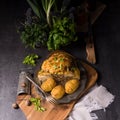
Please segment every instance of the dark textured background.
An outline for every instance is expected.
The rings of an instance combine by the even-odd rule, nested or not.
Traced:
[[[25,49],[24,45],[21,42],[19,36],[16,31],[16,19],[24,15],[28,5],[27,4],[25,0],[19,0],[13,1],[1,0],[0,5],[0,120],[25,120],[25,116],[24,115],[21,111],[20,109],[16,110],[11,107],[12,103],[15,101],[16,97],[16,93],[18,82],[18,78],[19,72],[25,68],[22,63],[23,58],[29,53],[34,52],[33,50],[29,49]],[[106,9],[96,22],[93,27],[94,33],[94,38],[97,60],[97,64],[93,65],[97,70],[99,74],[98,84],[101,84],[105,86],[111,93],[115,95],[115,101],[107,108],[105,113],[103,110],[98,111],[97,113],[99,117],[99,120],[120,120],[120,65],[120,12],[120,1],[114,1],[110,0],[112,1],[106,1],[107,7]],[[74,46],[70,46],[65,50],[71,53],[77,57],[81,59],[86,60],[85,57],[86,56],[85,52],[85,48],[83,47],[85,44],[84,42],[80,42],[77,44],[72,45]],[[37,52],[43,58],[39,59],[42,61],[48,53],[48,52],[45,48],[41,48],[41,49],[34,51]]]

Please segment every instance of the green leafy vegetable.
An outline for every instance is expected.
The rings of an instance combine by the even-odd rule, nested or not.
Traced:
[[[30,98],[30,101],[34,104],[35,108],[35,110],[42,112],[46,111],[46,107],[45,109],[42,105],[41,107],[41,100],[38,98]]]
[[[51,9],[53,5],[55,2],[55,0],[42,0],[42,5],[44,10],[46,14],[47,24],[48,22],[49,27],[51,27],[51,17],[50,19],[51,16],[50,15]]]
[[[24,58],[23,63],[24,64],[35,66],[36,65],[36,61],[34,61],[40,57],[36,54],[31,54],[29,55],[28,55]]]
[[[58,20],[58,18],[54,21],[53,26],[53,27],[50,32],[49,37],[47,42],[48,50],[56,50],[60,48],[61,46],[65,46],[69,44],[73,41],[77,41],[77,39],[76,34],[74,21],[73,21],[69,18],[68,17],[64,17],[64,18],[61,19],[60,17]]]
[[[29,16],[26,18],[32,18],[28,20],[30,24],[24,24],[24,28],[21,33],[21,39],[24,44],[28,47],[28,46],[34,48],[37,46],[35,45],[44,45],[49,50],[56,50],[68,45],[69,44],[73,41],[77,41],[77,38],[75,28],[75,24],[74,17],[70,17],[75,15],[71,12],[74,11],[70,7],[71,0],[60,0],[62,1],[54,0],[40,0],[42,1],[36,0],[27,0],[28,4],[30,5],[32,9],[35,14],[35,17],[32,13],[32,16],[29,17]],[[37,22],[32,19],[36,17],[37,17]]]
[[[41,43],[41,44],[46,46],[47,42],[47,38],[48,34],[47,36],[48,32],[47,33],[48,29],[48,26],[43,24],[32,23],[31,25],[25,25],[25,27],[23,31],[21,33],[21,39],[24,44],[28,47],[28,46],[34,48],[35,48],[35,47],[37,43]]]
[[[34,13],[38,16],[40,20],[45,20],[45,16],[43,12],[43,10],[38,1],[39,0],[27,0],[28,3],[31,7]]]

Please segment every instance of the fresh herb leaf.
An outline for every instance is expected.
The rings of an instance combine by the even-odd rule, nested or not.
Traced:
[[[64,60],[65,59],[61,57],[60,60],[60,62],[63,62]]]
[[[21,38],[22,42],[26,45],[26,47],[30,46],[29,47],[35,48],[36,44],[37,43],[41,43],[41,44],[46,46],[47,42],[48,35],[48,31],[49,29],[47,25],[45,24],[32,23],[31,25],[25,25],[25,28],[24,29],[21,33]]]
[[[65,46],[69,44],[73,41],[76,41],[77,39],[75,28],[75,24],[73,20],[67,17],[63,17],[65,18],[61,18],[54,20],[53,27],[50,32],[49,35],[49,37],[47,43],[48,50],[54,50],[61,49],[59,48]]]
[[[58,67],[58,66],[54,64],[53,67],[55,69],[59,68]]]
[[[61,63],[60,66],[61,71],[63,67]]]
[[[42,112],[46,111],[46,107],[45,109],[41,104],[41,99],[37,98],[30,98],[30,101],[34,104],[35,108],[35,110]]]
[[[36,64],[36,59],[38,59],[40,57],[36,54],[30,54],[28,55],[24,58],[23,63],[24,64],[35,66]]]
[[[57,61],[57,57],[54,57],[54,61]]]

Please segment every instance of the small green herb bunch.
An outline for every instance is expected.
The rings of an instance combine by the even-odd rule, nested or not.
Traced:
[[[47,32],[48,28],[47,24],[43,25],[44,24],[33,23],[32,24],[28,25],[30,24],[26,24],[24,27],[24,29],[21,33],[21,39],[24,44],[28,47],[28,46],[34,48],[35,48],[35,47],[37,44],[38,43],[46,46],[48,35],[48,30]]]
[[[48,43],[47,41],[48,50],[55,50],[60,49],[61,46],[66,46],[72,42],[73,41],[77,41],[77,37],[76,34],[74,21],[68,17],[62,17],[64,18],[59,18],[58,20],[58,18],[54,20],[53,24],[53,28],[51,30],[49,34]]]
[[[23,61],[23,64],[34,66],[36,65],[36,60],[40,57],[36,54],[30,54],[26,56]]]
[[[30,98],[30,101],[34,104],[35,108],[35,110],[42,112],[46,111],[46,107],[45,109],[41,104],[41,99],[37,98],[32,98],[34,97]]]

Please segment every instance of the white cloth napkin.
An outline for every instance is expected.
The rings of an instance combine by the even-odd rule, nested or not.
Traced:
[[[109,104],[110,105],[114,100],[115,96],[110,93],[104,86],[100,85],[101,86],[95,85],[85,96],[76,103],[71,113],[70,112],[70,116],[66,119],[69,120],[97,120],[98,118],[96,114],[94,113],[90,113],[93,111],[103,109],[105,110],[106,106],[107,108]]]

